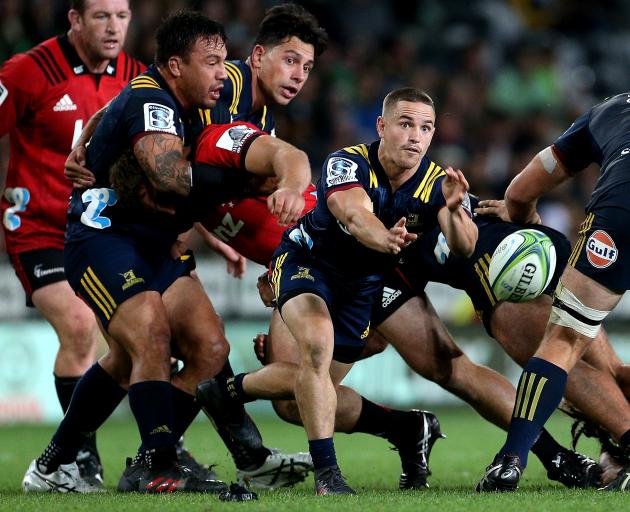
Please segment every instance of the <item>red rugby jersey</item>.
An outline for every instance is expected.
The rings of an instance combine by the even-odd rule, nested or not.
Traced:
[[[10,153],[6,187],[0,203],[8,253],[12,254],[43,248],[63,248],[67,209],[71,186],[63,173],[65,161],[73,143],[90,117],[120,91],[130,79],[146,69],[144,65],[122,52],[109,63],[104,73],[96,75],[89,72],[68,40],[67,35],[49,39],[25,53],[16,55],[6,62],[0,70],[0,136],[9,133]]]
[[[288,227],[278,225],[277,218],[270,213],[267,206],[267,195],[230,201],[219,206],[206,216],[202,223],[206,229],[247,258],[262,265],[268,265],[275,250],[279,244],[283,233]],[[204,129],[198,140],[196,160],[213,165],[224,167],[244,168],[244,159],[247,149],[256,136],[264,134],[252,124],[237,122],[227,125],[211,125]],[[314,208],[316,201],[316,188],[310,184],[304,193],[305,203],[304,214]]]

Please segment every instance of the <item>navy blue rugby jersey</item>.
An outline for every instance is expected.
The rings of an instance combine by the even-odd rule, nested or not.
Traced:
[[[557,157],[571,173],[579,172],[592,163],[600,164],[600,176],[586,209],[596,203],[601,204],[602,196],[620,184],[630,182],[630,93],[624,93],[612,97],[595,106],[576,120],[567,131],[554,142],[553,148]]]
[[[373,212],[389,229],[404,215],[407,219],[407,229],[418,234],[427,232],[438,224],[437,214],[446,203],[441,187],[445,173],[441,167],[426,156],[422,159],[417,172],[396,191],[392,191],[389,180],[378,159],[379,140],[368,146],[364,144],[345,148],[329,155],[323,166],[323,173],[317,185],[318,202],[315,208],[300,220],[296,229],[288,230],[284,236],[309,248],[313,257],[326,268],[351,276],[360,276],[382,274],[396,262],[396,257],[370,249],[356,240],[328,209],[326,199],[332,192],[362,186],[372,201]]]
[[[190,145],[201,130],[200,118],[219,124],[229,122],[228,110],[219,104],[206,114],[203,110],[185,113],[156,68],[152,65],[146,72],[133,79],[113,101],[97,128],[87,147],[87,167],[95,174],[96,182],[91,189],[74,189],[70,201],[66,234],[66,242],[78,241],[95,235],[104,230],[132,233],[138,237],[160,243],[170,244],[177,235],[190,227],[191,221],[185,213],[173,216],[143,213],[139,209],[131,212],[120,206],[115,192],[111,187],[108,170],[124,153],[132,151],[135,142],[145,135],[159,132],[175,135],[182,139],[185,145]]]
[[[243,61],[237,60],[226,61],[226,70],[229,78],[224,83],[224,88],[221,92],[221,101],[226,103],[233,121],[245,121],[253,124],[263,131],[271,135],[275,135],[275,122],[271,113],[266,105],[256,111],[252,111],[253,96],[252,89],[252,73],[248,64]]]

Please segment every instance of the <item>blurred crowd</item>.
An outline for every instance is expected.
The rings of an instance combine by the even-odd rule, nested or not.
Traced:
[[[541,149],[553,141],[579,113],[609,95],[630,90],[630,3],[619,0],[580,2],[565,0],[346,0],[312,0],[299,2],[313,12],[328,31],[331,42],[300,96],[288,108],[276,112],[277,134],[308,152],[316,178],[325,155],[338,148],[375,139],[374,125],[384,95],[396,86],[409,85],[423,88],[435,99],[437,110],[437,130],[429,156],[438,163],[461,168],[469,179],[472,191],[483,198],[500,198],[509,180]],[[164,15],[180,7],[192,7],[225,24],[229,38],[229,59],[247,58],[254,34],[266,8],[278,2],[263,0],[132,0],[133,18],[127,42],[129,52],[149,64],[152,59],[154,30]],[[61,0],[0,0],[0,62],[66,29],[68,3]],[[542,220],[573,237],[583,217],[583,208],[598,176],[594,168],[547,198],[541,205]]]

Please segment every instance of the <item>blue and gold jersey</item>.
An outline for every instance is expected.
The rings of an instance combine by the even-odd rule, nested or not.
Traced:
[[[245,121],[253,124],[263,131],[271,135],[275,135],[275,122],[271,113],[266,105],[256,111],[252,111],[253,103],[252,80],[252,73],[248,64],[239,60],[226,61],[226,69],[228,77],[221,92],[221,101],[227,105],[230,115],[233,121]]]
[[[133,79],[112,102],[97,128],[87,148],[87,167],[94,173],[96,181],[92,188],[85,190],[74,189],[70,202],[66,235],[66,242],[78,241],[95,235],[104,230],[115,230],[128,233],[158,243],[170,244],[179,233],[186,230],[190,223],[185,215],[172,216],[166,220],[152,214],[142,215],[136,211],[131,212],[120,206],[115,191],[111,188],[109,173],[111,166],[126,152],[131,152],[135,143],[145,135],[159,133],[174,135],[182,139],[186,146],[192,142],[199,126],[197,112],[187,113],[177,101],[156,68],[151,66],[146,72]],[[210,122],[225,123],[229,118],[226,109],[219,104],[212,110]]]
[[[318,201],[316,207],[301,219],[297,227],[285,233],[285,237],[308,247],[316,260],[332,270],[355,276],[381,274],[395,262],[395,258],[368,248],[355,239],[328,209],[326,198],[334,192],[355,187],[362,187],[370,197],[374,214],[381,220],[386,227],[390,228],[404,215],[407,219],[408,231],[422,234],[437,225],[437,214],[446,203],[441,188],[441,183],[445,175],[442,167],[425,156],[415,174],[396,190],[392,191],[389,180],[378,159],[379,140],[369,145],[363,144],[346,148],[331,154],[324,163],[322,175],[317,186]]]
[[[600,175],[586,210],[596,203],[602,205],[607,193],[622,184],[630,182],[630,103],[630,93],[625,93],[610,98],[597,105],[577,119],[566,132],[555,141],[553,148],[557,157],[571,173],[581,171],[592,163],[600,165],[601,169]]]

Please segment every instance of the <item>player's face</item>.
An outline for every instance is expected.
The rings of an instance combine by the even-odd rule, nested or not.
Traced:
[[[379,154],[401,169],[411,169],[416,167],[429,148],[435,129],[435,113],[433,108],[429,105],[419,102],[399,101],[397,104],[390,106],[383,116],[379,117],[377,121],[377,130],[381,141]]]
[[[123,47],[131,17],[128,0],[87,0],[83,14],[78,16],[73,24],[72,29],[77,32],[82,45],[89,58],[96,62],[109,60],[117,57]]]
[[[296,37],[292,37],[286,41],[270,48],[258,46],[253,50],[260,53],[254,55],[254,65],[257,69],[257,78],[267,101],[286,106],[299,93],[309,76],[314,64],[314,46],[306,43]]]
[[[198,38],[188,58],[180,61],[181,82],[180,91],[185,100],[184,107],[189,108],[193,107],[210,108],[214,107],[219,98],[223,83],[228,77],[225,67],[225,61],[227,54],[227,49],[224,41],[218,37],[209,38]]]

